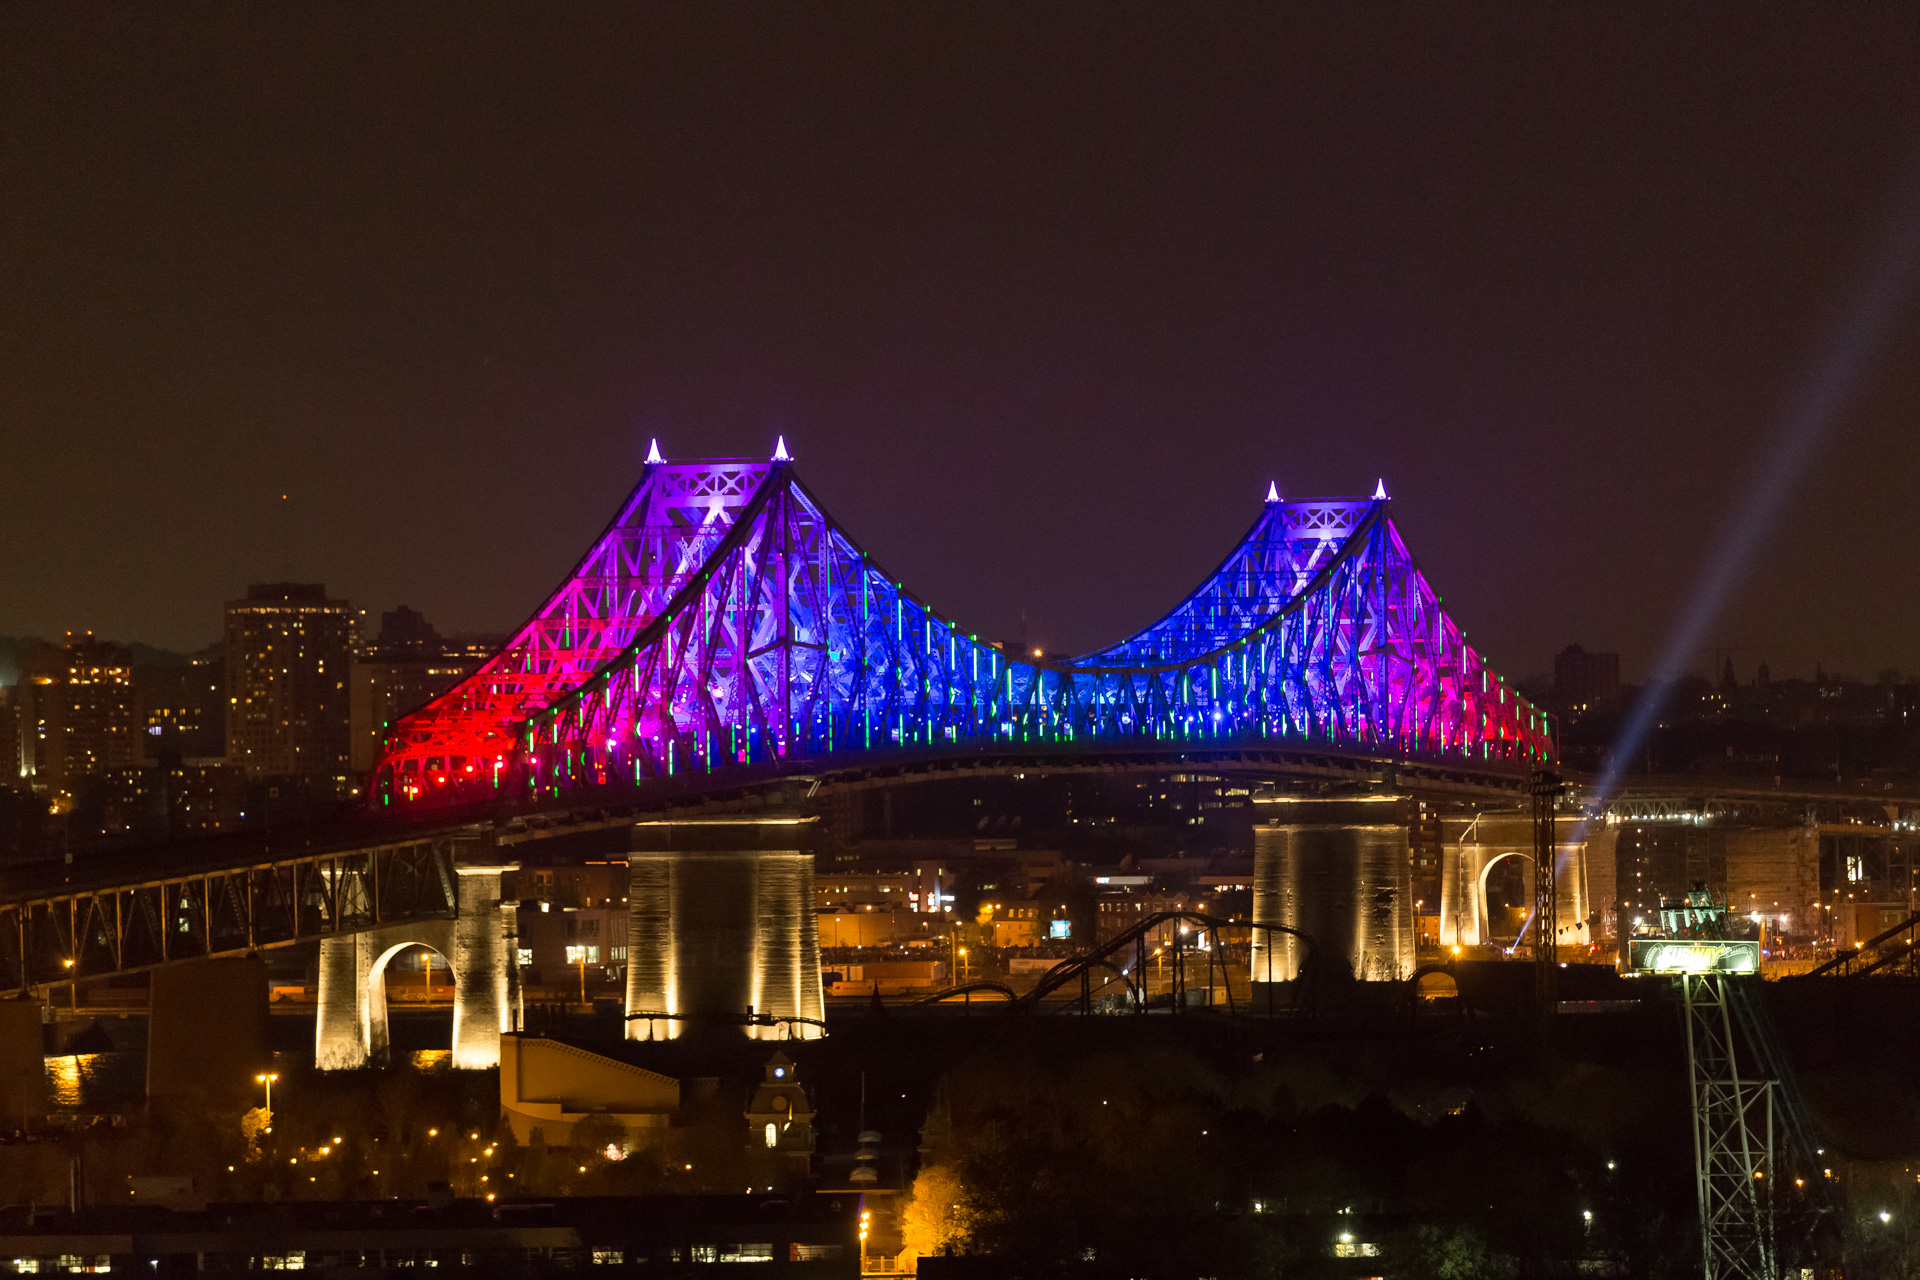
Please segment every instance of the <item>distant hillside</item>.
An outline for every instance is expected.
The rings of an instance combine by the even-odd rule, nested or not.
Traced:
[[[193,656],[135,641],[127,644],[135,668],[152,668],[183,667],[191,664]],[[34,643],[50,643],[41,637],[21,636],[0,636],[0,686],[9,686],[18,683],[20,666],[20,655],[23,648]],[[216,645],[200,652],[205,654],[218,647]]]

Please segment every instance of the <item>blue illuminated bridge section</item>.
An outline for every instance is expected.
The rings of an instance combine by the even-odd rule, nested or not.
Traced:
[[[1288,745],[1512,775],[1555,756],[1549,718],[1515,693],[1471,648],[1406,550],[1382,488],[1372,498],[1284,501],[1272,492],[1247,535],[1200,586],[1162,619],[1113,646],[1067,661],[1027,660],[962,629],[914,596],[846,536],[780,449],[772,460],[650,461],[636,489],[572,575],[504,648],[461,684],[396,724],[373,781],[381,805],[424,806],[487,798],[545,803],[631,792],[660,779],[812,771],[880,753],[974,752],[1043,745],[1054,750]]]

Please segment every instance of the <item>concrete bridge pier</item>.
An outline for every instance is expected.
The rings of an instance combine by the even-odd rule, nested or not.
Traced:
[[[0,1126],[24,1129],[42,1119],[48,1112],[48,1084],[43,1045],[44,1002],[34,994],[25,994],[0,1001]]]
[[[256,955],[189,960],[155,969],[150,978],[147,1095],[154,1105],[200,1102],[242,1108],[259,1105],[263,1098],[255,1076],[271,1062],[267,967],[262,957]]]
[[[416,945],[429,947],[446,958],[454,983],[452,1065],[460,1069],[485,1069],[499,1065],[501,1033],[518,1029],[521,1016],[515,903],[502,901],[502,878],[518,864],[458,867],[458,913],[455,919],[411,921],[323,939],[320,944],[315,1063],[320,1070],[338,1070],[385,1064],[390,1056],[385,980],[387,963],[399,952]]]
[[[1415,952],[1414,917],[1408,832],[1400,796],[1355,799],[1277,798],[1260,801],[1255,829],[1254,922],[1298,928],[1313,937],[1321,964],[1348,968],[1361,981],[1400,981],[1413,973]],[[1290,936],[1253,931],[1252,978],[1256,983],[1293,980],[1306,957],[1305,945]]]
[[[820,965],[812,852],[805,850],[811,820],[770,817],[645,822],[635,825],[630,855],[627,1032],[630,1039],[671,1039],[701,1033],[768,1039],[811,1039],[823,1035],[824,997]]]
[[[1517,811],[1486,811],[1473,816],[1443,819],[1442,831],[1440,941],[1444,947],[1491,944],[1494,935],[1487,890],[1489,873],[1505,859],[1517,859],[1522,866],[1530,910],[1535,858],[1531,815]],[[1558,943],[1561,947],[1584,946],[1590,941],[1586,842],[1572,839],[1579,818],[1571,816],[1556,819]]]

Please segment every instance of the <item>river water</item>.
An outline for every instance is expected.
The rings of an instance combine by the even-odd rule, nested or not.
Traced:
[[[96,1052],[48,1054],[44,1059],[54,1112],[80,1115],[126,1113],[144,1104],[146,1087],[147,1025],[145,1016],[111,1014],[93,1019],[78,1047],[99,1048]],[[447,1010],[392,1012],[389,1023],[394,1057],[424,1071],[450,1066],[451,1013]],[[311,1067],[314,1026],[312,1015],[276,1015],[270,1022],[274,1063],[289,1073]]]

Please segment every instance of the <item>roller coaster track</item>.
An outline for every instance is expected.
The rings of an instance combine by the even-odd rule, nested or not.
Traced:
[[[1825,976],[1842,977],[1856,977],[1883,971],[1905,962],[1905,971],[1913,973],[1920,958],[1920,913],[1916,913],[1904,921],[1859,945],[1856,949],[1844,952],[1802,976],[1808,978]]]
[[[1206,956],[1207,1009],[1218,1010],[1213,991],[1223,990],[1228,1014],[1257,1013],[1250,989],[1245,1002],[1236,1001],[1221,953],[1220,933],[1227,929],[1297,937],[1306,947],[1306,956],[1289,993],[1285,1012],[1290,1016],[1309,1016],[1318,951],[1311,935],[1288,926],[1227,919],[1190,911],[1168,911],[1151,914],[1088,952],[1061,961],[1043,974],[1032,989],[1021,995],[997,981],[976,981],[936,992],[914,1002],[914,1007],[931,1006],[987,990],[1001,996],[1006,1013],[1042,1011],[1047,998],[1077,980],[1080,993],[1065,1007],[1091,1014],[1097,990],[1117,979],[1124,985],[1128,1013],[1146,1013],[1151,1002],[1141,977],[1150,957],[1148,946],[1153,933],[1166,926],[1192,926],[1194,936],[1208,939],[1205,948],[1185,946],[1186,928],[1175,932],[1169,962],[1171,1009],[1176,1012],[1187,1009],[1190,986],[1187,970],[1193,952]],[[1269,983],[1264,1013],[1269,1016],[1279,1012],[1274,1003],[1275,983]],[[1103,970],[1112,975],[1095,982],[1095,972]],[[1132,965],[1121,961],[1132,950]]]

